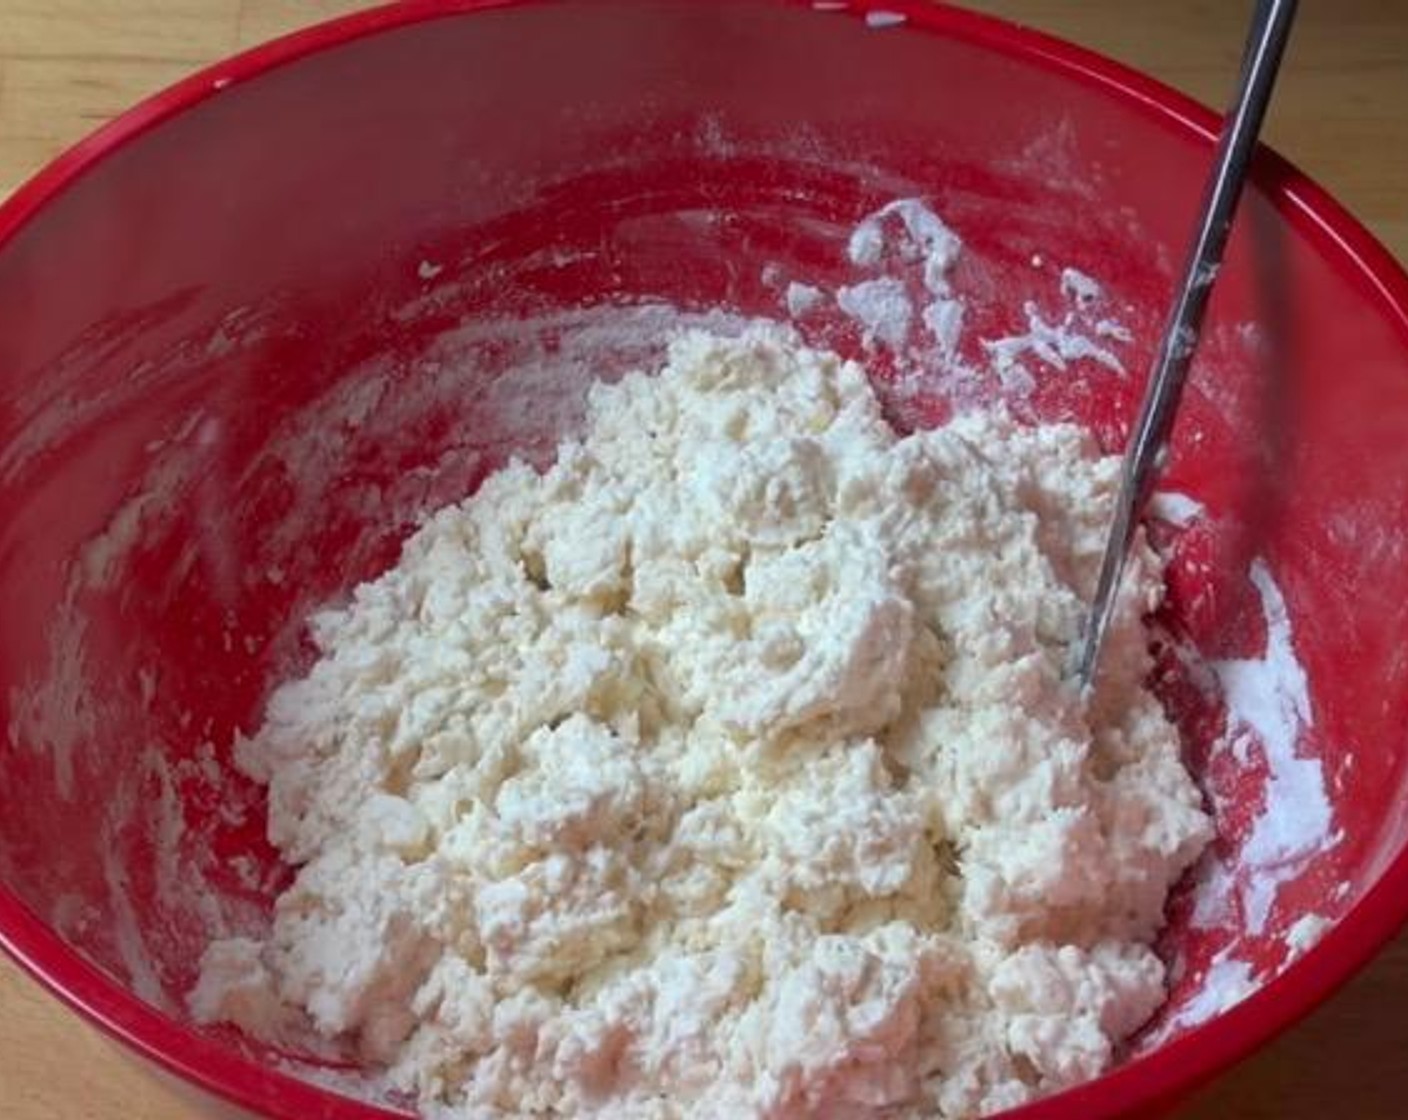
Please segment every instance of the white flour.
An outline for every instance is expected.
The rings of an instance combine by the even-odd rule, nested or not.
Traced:
[[[915,301],[906,282],[906,274],[913,270],[921,283],[925,301],[917,316],[946,354],[955,351],[962,318],[962,303],[952,297],[949,274],[962,252],[962,241],[922,200],[909,198],[892,201],[861,220],[851,233],[846,252],[853,267],[880,275],[839,289],[835,297],[840,310],[862,325],[867,346],[881,344],[896,352],[906,352],[911,340],[911,325],[916,316]]]
[[[865,18],[866,25],[873,29],[881,29],[900,26],[906,22],[906,16],[900,13],[876,9],[867,12]]]
[[[1247,938],[1272,937],[1285,948],[1278,966],[1255,968],[1236,942],[1223,946],[1198,980],[1197,988],[1140,1047],[1147,1051],[1183,1030],[1195,1027],[1241,1001],[1316,944],[1332,924],[1324,914],[1310,913],[1291,918],[1276,906],[1282,886],[1298,878],[1313,861],[1329,852],[1341,837],[1334,825],[1324,768],[1319,759],[1298,754],[1298,744],[1312,719],[1305,671],[1296,656],[1283,594],[1263,561],[1254,560],[1249,575],[1261,603],[1266,642],[1260,657],[1214,662],[1210,666],[1227,709],[1225,733],[1212,746],[1213,757],[1228,753],[1242,771],[1263,764],[1266,777],[1257,785],[1262,802],[1253,817],[1250,832],[1230,853],[1209,852],[1197,870],[1191,928],[1220,935],[1234,929]],[[1182,526],[1205,514],[1201,505],[1181,494],[1167,493],[1152,504],[1151,514]]]
[[[853,264],[868,268],[880,267],[889,251],[895,253],[901,261],[922,263],[925,287],[933,294],[940,295],[949,292],[948,271],[957,260],[962,248],[962,240],[920,199],[900,199],[887,204],[862,220],[852,233],[848,246],[848,254]],[[887,229],[891,224],[902,228],[902,235],[893,239]]]
[[[1077,330],[1079,311],[1072,308],[1060,321],[1047,321],[1033,303],[1023,306],[1028,328],[1026,333],[992,340],[985,340],[983,344],[999,374],[1010,374],[1024,356],[1030,355],[1059,370],[1065,370],[1070,363],[1080,360],[1092,360],[1118,373],[1124,374],[1126,368],[1109,348]],[[1106,326],[1102,329],[1112,337],[1116,337],[1117,326]],[[1098,323],[1095,331],[1100,332],[1102,328]]]
[[[1147,509],[1147,516],[1178,528],[1186,528],[1206,512],[1203,504],[1183,493],[1169,490],[1155,492],[1151,497]]]
[[[795,319],[805,316],[824,304],[825,294],[821,289],[814,286],[793,281],[788,284],[784,298],[785,305],[789,316]]]
[[[1230,754],[1242,771],[1260,764],[1266,771],[1259,790],[1263,801],[1252,820],[1250,832],[1230,855],[1209,855],[1199,870],[1191,926],[1203,930],[1241,929],[1250,937],[1275,936],[1285,948],[1281,969],[1308,951],[1329,928],[1329,919],[1318,913],[1303,914],[1292,920],[1277,908],[1279,891],[1338,843],[1323,765],[1319,759],[1298,754],[1298,745],[1312,718],[1305,672],[1295,653],[1284,597],[1263,560],[1254,560],[1249,575],[1260,601],[1265,629],[1265,646],[1259,657],[1214,662],[1211,666],[1227,708],[1226,730],[1213,752]],[[1246,997],[1276,970],[1257,970],[1230,945],[1219,951],[1193,999],[1181,1005],[1147,1046],[1201,1023]],[[1173,497],[1173,515],[1197,516],[1202,513]]]
[[[1284,599],[1264,563],[1257,561],[1251,566],[1251,578],[1261,600],[1266,626],[1266,649],[1260,658],[1217,662],[1213,666],[1222,687],[1233,743],[1251,733],[1267,767],[1264,810],[1258,814],[1238,857],[1237,887],[1249,931],[1263,933],[1280,885],[1292,879],[1333,840],[1333,820],[1321,761],[1297,755],[1297,744],[1311,717],[1305,673],[1294,653]]]
[[[313,622],[323,660],[272,696],[263,728],[237,751],[242,767],[270,788],[270,838],[300,870],[267,938],[212,945],[191,1004],[201,1019],[229,1019],[277,1041],[306,1022],[328,1038],[348,1038],[430,1109],[458,1116],[747,1117],[973,1117],[1097,1076],[1164,998],[1164,966],[1150,949],[1167,891],[1211,835],[1172,727],[1142,684],[1149,662],[1141,617],[1159,597],[1158,562],[1141,545],[1111,635],[1109,672],[1089,709],[1063,675],[1101,552],[1117,468],[1072,427],[1021,428],[1000,412],[969,414],[938,430],[897,438],[861,370],[767,331],[732,341],[695,333],[675,343],[665,372],[592,389],[586,434],[543,473],[513,465],[425,524],[392,570]]]
[[[1195,1027],[1232,1008],[1252,994],[1260,986],[1249,964],[1224,952],[1217,955],[1208,967],[1194,996],[1182,1004],[1163,1023],[1149,1045],[1164,1041],[1185,1030]]]
[[[1290,926],[1286,934],[1286,945],[1293,956],[1298,957],[1307,952],[1319,942],[1332,926],[1331,920],[1319,914],[1310,913],[1303,916]]]
[[[893,278],[883,277],[840,288],[835,297],[841,310],[863,326],[866,344],[882,343],[893,349],[903,347],[909,335],[914,310],[902,282]]]
[[[830,297],[838,311],[860,326],[865,348],[889,350],[915,370],[933,374],[935,365],[951,377],[972,377],[978,372],[965,364],[960,355],[967,306],[965,298],[955,290],[951,274],[963,255],[963,241],[921,198],[902,198],[886,204],[858,221],[847,241],[846,254],[850,264],[866,278],[838,287]],[[1078,362],[1092,362],[1123,375],[1126,371],[1117,349],[1133,340],[1128,329],[1104,312],[1109,300],[1098,280],[1068,266],[1060,271],[1056,287],[1062,305],[1053,317],[1029,302],[1023,308],[1027,328],[1019,334],[977,340],[988,366],[996,373],[1009,400],[1024,397],[1034,389],[1037,381],[1025,363],[1033,359],[1062,372]],[[827,292],[792,279],[783,300],[793,320],[811,319],[827,306]]]

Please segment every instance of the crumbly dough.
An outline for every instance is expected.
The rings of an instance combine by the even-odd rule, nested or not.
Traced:
[[[897,437],[859,367],[758,330],[732,341],[696,333],[675,341],[665,371],[591,389],[588,431],[543,474],[517,462],[426,523],[393,569],[312,622],[321,661],[273,694],[263,727],[237,749],[240,767],[269,786],[269,837],[298,870],[266,939],[212,944],[191,1004],[197,1016],[277,1038],[300,1023],[354,1044],[433,1115],[468,1117],[748,1118],[975,1117],[1095,1076],[1164,999],[1164,966],[1151,950],[1168,890],[1211,836],[1173,728],[1142,683],[1149,664],[1141,618],[1160,598],[1160,565],[1140,542],[1107,647],[1108,676],[1086,703],[1064,675],[1109,520],[1117,469],[1074,426],[1021,427],[1000,410],[960,416],[940,429]]]

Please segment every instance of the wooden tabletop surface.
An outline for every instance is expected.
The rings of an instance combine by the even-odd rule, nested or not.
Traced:
[[[193,69],[297,26],[362,6],[345,0],[0,0],[0,198],[65,147],[138,99]],[[1268,126],[1269,140],[1345,202],[1401,259],[1408,260],[1408,0],[1321,0],[1304,4]],[[1408,1115],[1408,943],[1405,936],[1311,1018],[1226,1076],[1177,1114],[1177,1120],[1324,1120],[1387,1120]],[[154,1081],[0,957],[0,1114],[12,1120],[194,1120],[193,1107]],[[1134,64],[1214,105],[1225,102],[1238,57],[1248,0],[987,0],[970,5],[1042,28]]]

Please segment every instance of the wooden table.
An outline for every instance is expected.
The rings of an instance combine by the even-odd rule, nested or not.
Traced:
[[[132,102],[197,67],[296,26],[361,6],[344,0],[0,0],[0,197],[57,152]],[[1408,260],[1408,4],[1387,0],[1324,0],[1304,4],[1268,129],[1271,142],[1328,186],[1400,255]],[[1323,1120],[1380,1120],[1408,1116],[1408,938],[1403,938],[1316,1015],[1226,1077],[1178,1114],[1178,1120]],[[194,1114],[0,958],[0,1113],[12,1120],[82,1120],[122,1116],[126,1120],[189,1120]],[[983,0],[974,6],[1049,30],[1144,68],[1209,103],[1221,104],[1229,92],[1249,4],[1216,0]]]

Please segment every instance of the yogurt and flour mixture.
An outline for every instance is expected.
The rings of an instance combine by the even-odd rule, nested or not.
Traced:
[[[1097,1075],[1164,998],[1164,967],[1150,949],[1169,888],[1211,836],[1172,727],[1141,683],[1149,664],[1141,618],[1161,594],[1158,561],[1141,545],[1107,649],[1108,677],[1088,706],[1063,677],[1102,545],[1118,470],[1073,427],[1021,428],[1000,411],[962,416],[941,429],[900,438],[886,425],[861,369],[776,335],[755,332],[738,341],[693,334],[676,341],[664,372],[592,389],[588,430],[545,473],[510,465],[463,504],[439,512],[408,542],[399,565],[312,624],[322,660],[272,696],[264,726],[238,749],[241,768],[269,786],[271,839],[299,870],[266,941],[225,940],[210,947],[192,1003],[197,1015],[277,1039],[303,1027],[353,1042],[434,1115],[478,1118],[976,1117]]]

